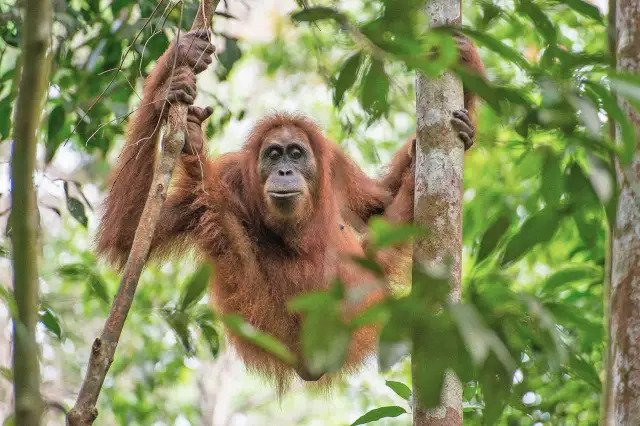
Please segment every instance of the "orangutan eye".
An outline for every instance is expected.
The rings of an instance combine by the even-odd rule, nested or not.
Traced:
[[[267,151],[267,155],[269,159],[274,160],[276,160],[281,156],[282,152],[281,148],[277,147],[272,147]]]
[[[293,147],[289,152],[290,157],[295,160],[300,159],[302,156],[302,151],[301,149],[297,147]]]

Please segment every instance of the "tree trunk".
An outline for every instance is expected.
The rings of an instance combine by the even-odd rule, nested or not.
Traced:
[[[101,334],[93,343],[86,374],[74,406],[68,413],[67,421],[70,426],[87,426],[93,423],[98,414],[96,403],[107,373],[112,362],[127,315],[132,305],[140,276],[147,259],[157,224],[175,166],[184,146],[186,133],[187,106],[177,102],[169,108],[166,135],[162,136],[163,132],[159,132],[162,144],[155,144],[161,147],[155,166],[151,185],[124,270],[120,285]],[[220,0],[202,0],[191,29],[210,28],[213,14]]]
[[[615,226],[613,230],[611,286],[610,291],[609,309],[608,388],[604,391],[607,399],[604,408],[605,425],[625,425],[640,424],[640,166],[640,151],[637,144],[635,155],[630,165],[616,164],[619,195]],[[616,65],[620,72],[636,74],[640,73],[640,0],[616,0]],[[636,129],[636,134],[640,136],[640,114],[627,102],[620,98],[620,104]],[[616,136],[620,141],[620,132]]]
[[[15,424],[28,426],[40,424],[44,406],[40,392],[39,351],[35,338],[39,306],[37,261],[38,255],[38,219],[36,194],[33,182],[33,172],[35,168],[37,136],[42,109],[42,102],[48,86],[49,63],[46,56],[50,41],[52,20],[50,2],[46,0],[26,0],[24,10],[22,52],[22,71],[16,105],[11,166],[11,197],[12,209],[10,218],[13,268],[13,285],[18,317],[13,318],[13,361],[15,412]]]
[[[459,301],[460,295],[462,240],[462,221],[461,217],[464,147],[451,125],[452,112],[463,108],[463,86],[453,73],[447,72],[435,80],[418,74],[416,85],[417,138],[416,155],[414,207],[415,223],[429,230],[427,237],[417,238],[414,244],[414,266],[441,267],[450,264],[451,301]],[[452,371],[445,375],[441,399],[441,406],[434,409],[421,408],[417,398],[413,412],[413,425],[462,425],[462,391],[460,382]],[[461,4],[459,0],[430,0],[425,7],[432,27],[447,25],[459,25],[461,21]],[[414,356],[412,360],[414,366],[421,361]]]

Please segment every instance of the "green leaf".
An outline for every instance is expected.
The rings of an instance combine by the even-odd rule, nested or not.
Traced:
[[[555,272],[546,279],[541,286],[541,292],[548,294],[563,289],[565,285],[574,282],[588,280],[592,281],[594,280],[603,278],[601,269],[599,268],[588,265],[577,265],[566,267]]]
[[[427,267],[425,264],[419,263],[412,268],[412,283],[411,290],[414,297],[421,300],[422,302],[427,301],[431,307],[441,306],[446,304],[449,297],[450,287],[448,271],[446,272],[451,266],[450,262],[445,260],[445,268],[435,269]]]
[[[491,22],[496,18],[504,14],[504,11],[499,7],[491,2],[481,2],[480,5],[483,11],[482,18],[482,24],[483,28],[488,27]]]
[[[83,204],[77,199],[69,194],[68,187],[68,183],[66,180],[64,183],[64,189],[66,200],[67,209],[74,219],[75,219],[86,228],[88,224],[88,219],[85,212],[85,208]]]
[[[387,99],[389,90],[389,80],[382,62],[376,59],[372,59],[371,63],[363,79],[360,96],[360,101],[364,109],[375,119],[383,115],[388,109],[388,103]]]
[[[88,223],[88,219],[85,213],[85,209],[83,204],[77,199],[71,196],[67,196],[67,208],[71,215],[82,225],[87,229]]]
[[[406,357],[410,355],[411,351],[410,341],[389,341],[381,340],[379,344],[378,357],[378,362],[380,370],[384,371],[388,370]]]
[[[521,331],[526,335],[528,335],[527,339],[535,339],[536,346],[545,353],[548,361],[551,368],[558,368],[566,359],[567,348],[563,343],[561,335],[557,325],[557,313],[561,310],[568,311],[569,304],[547,303],[543,304],[540,300],[525,293],[519,293],[517,296],[523,304],[521,308],[524,314],[529,316],[528,321],[527,328]]]
[[[483,235],[480,242],[476,261],[479,263],[492,253],[505,233],[508,229],[511,223],[511,216],[506,214],[498,217],[487,229]]]
[[[198,323],[199,326],[205,339],[209,349],[211,353],[214,357],[218,355],[220,347],[220,341],[219,336],[216,330],[212,325],[204,323]]]
[[[559,324],[573,332],[577,332],[581,337],[581,342],[585,349],[590,351],[593,346],[599,344],[604,337],[604,331],[601,323],[595,322],[586,318],[582,309],[574,306],[567,302],[545,302],[543,306],[546,311],[553,316],[554,324]],[[558,347],[562,352],[561,357],[564,358],[567,351],[563,346]]]
[[[543,166],[541,178],[541,186],[540,191],[546,203],[550,206],[557,206],[564,191],[563,186],[563,175],[560,162],[560,158],[550,150],[547,154],[546,160]]]
[[[389,319],[389,313],[388,306],[384,303],[375,303],[361,311],[354,317],[353,317],[349,323],[349,327],[356,329],[363,326],[375,324],[383,324]]]
[[[202,337],[204,338],[207,345],[212,356],[216,357],[220,349],[220,338],[216,324],[214,313],[208,305],[197,305],[194,317],[196,323],[200,329]]]
[[[89,273],[88,279],[89,285],[93,294],[94,294],[102,301],[106,304],[108,304],[112,301],[107,290],[107,286],[105,282],[99,274],[95,273]]]
[[[363,415],[350,425],[353,426],[365,424],[379,420],[385,418],[390,418],[397,417],[407,412],[404,408],[397,406],[387,406],[383,407],[380,407],[372,410]]]
[[[191,318],[187,312],[170,308],[165,308],[163,311],[164,316],[170,326],[176,334],[183,347],[188,354],[194,354],[194,345],[193,345],[191,332],[189,327],[191,320]]]
[[[463,390],[463,401],[468,402],[476,395],[477,391],[477,383],[476,381],[472,381],[465,384]]]
[[[229,37],[225,37],[225,49],[218,55],[218,59],[220,63],[224,66],[225,70],[225,77],[233,67],[236,62],[242,57],[242,52],[238,46],[237,40]]]
[[[537,4],[530,0],[520,0],[516,10],[528,16],[534,25],[540,32],[548,43],[555,46],[557,36],[556,28],[551,21]]]
[[[304,318],[301,331],[302,345],[306,366],[311,373],[316,374],[332,373],[339,370],[346,358],[352,331],[349,325],[345,323],[343,316],[343,301],[345,297],[344,283],[336,279],[329,291],[317,292],[301,295],[289,302],[289,308],[294,311],[301,312]]]
[[[12,117],[12,109],[11,96],[7,96],[0,101],[0,141],[6,139],[10,137]]]
[[[490,425],[499,424],[498,419],[501,415],[508,398],[512,382],[512,372],[506,370],[492,353],[484,366],[480,371],[479,380],[484,398],[485,408],[483,411],[483,424]]]
[[[182,292],[180,304],[180,310],[185,310],[200,300],[204,295],[208,285],[212,269],[209,264],[204,264],[189,278]]]
[[[333,101],[335,106],[338,106],[342,101],[346,91],[353,86],[357,78],[359,69],[362,62],[362,56],[361,52],[357,52],[347,59],[342,66],[337,77],[334,82],[334,94]]]
[[[46,308],[40,313],[40,322],[52,333],[59,339],[61,338],[62,334],[62,330],[58,318],[50,309]]]
[[[74,281],[86,281],[92,294],[96,296],[107,305],[112,301],[108,291],[106,283],[100,274],[89,266],[81,263],[65,264],[59,268],[58,272],[63,278]]]
[[[499,113],[503,113],[505,101],[522,106],[529,110],[532,108],[532,102],[528,93],[521,88],[502,86],[492,84],[484,78],[476,73],[472,72],[461,66],[454,66],[453,68],[456,73],[461,79],[466,87],[487,102],[489,106]]]
[[[422,404],[426,408],[433,408],[439,405],[442,389],[446,375],[448,370],[454,372],[463,382],[470,379],[470,374],[473,369],[473,364],[465,349],[465,345],[456,329],[448,310],[446,306],[439,314],[430,313],[419,306],[418,302],[424,306],[425,298],[416,298],[412,293],[413,303],[405,307],[414,313],[404,321],[411,321],[413,326],[411,332],[413,343],[412,356],[412,384],[415,391],[414,395]],[[432,306],[430,311],[434,312]],[[432,344],[438,341],[437,345]]]
[[[585,94],[595,101],[599,100],[602,107],[616,123],[619,127],[622,136],[623,146],[620,155],[620,159],[624,164],[628,164],[632,159],[635,152],[636,144],[636,132],[635,128],[628,118],[627,114],[623,111],[618,102],[616,97],[607,88],[600,84],[588,80],[585,84],[586,89]]]
[[[361,267],[371,272],[375,275],[379,277],[384,277],[384,270],[381,265],[380,265],[373,259],[368,257],[354,256],[351,258],[353,262],[357,264]]]
[[[574,208],[573,213],[573,218],[581,238],[588,247],[594,247],[597,243],[600,234],[604,234],[602,223],[598,218],[588,218],[584,212],[576,211]]]
[[[532,215],[524,222],[519,230],[510,240],[507,244],[502,260],[502,266],[507,265],[517,260],[527,253],[538,244],[549,241],[555,233],[563,216],[557,208],[547,207]]]
[[[385,383],[388,387],[394,391],[397,395],[406,400],[410,399],[412,392],[408,386],[403,383],[396,381],[387,380]]]
[[[608,76],[610,85],[617,95],[621,95],[627,99],[636,109],[640,109],[640,78],[638,75],[634,74],[619,72],[610,72]]]
[[[71,264],[67,264],[60,267],[58,271],[62,276],[69,279],[78,280],[83,279],[90,274],[90,269],[85,265],[81,263],[75,263]]]
[[[435,78],[440,76],[446,70],[459,63],[459,57],[458,48],[454,39],[451,35],[446,32],[440,31],[431,31],[420,37],[419,50],[418,55],[410,55],[404,57],[404,62],[410,70],[419,70],[426,76]],[[386,29],[382,28],[377,31],[386,31]]]
[[[587,362],[581,357],[573,353],[569,359],[568,366],[569,370],[575,375],[589,384],[593,387],[595,391],[600,392],[602,387],[602,385],[598,373],[595,369],[592,363]]]
[[[291,17],[294,21],[301,22],[306,22],[322,20],[327,19],[334,19],[340,21],[344,19],[343,15],[335,9],[328,7],[316,6],[318,7],[312,7],[301,10],[292,14]]]
[[[458,304],[450,306],[452,317],[465,344],[466,349],[472,360],[478,366],[483,365],[492,352],[505,369],[511,371],[515,370],[515,364],[507,348],[494,331],[487,326],[484,320],[476,309],[472,305],[462,304]]]
[[[556,0],[556,2],[565,4],[572,9],[577,12],[585,16],[593,19],[599,22],[603,22],[603,17],[598,7],[583,0]]]
[[[301,332],[306,364],[310,372],[314,374],[335,372],[340,369],[346,359],[352,332],[342,319],[339,304],[335,303],[326,307],[326,309],[315,309],[306,313]]]
[[[369,227],[369,232],[370,242],[373,248],[378,249],[399,245],[410,242],[413,237],[424,235],[425,231],[416,225],[410,224],[392,224],[380,217],[375,217],[370,220]]]
[[[599,199],[590,181],[579,164],[574,162],[567,168],[566,185],[574,212],[578,214],[584,213],[584,209],[588,207],[595,207],[600,205]]]
[[[586,128],[590,135],[597,138],[601,131],[601,121],[599,115],[599,110],[596,104],[591,99],[578,95],[569,97],[569,99],[579,113],[579,118],[581,123]]]
[[[412,350],[412,345],[409,325],[413,323],[412,308],[419,304],[413,298],[405,297],[397,299],[389,297],[387,301],[389,317],[384,323],[379,335],[377,357],[379,367],[381,371],[386,371],[403,359],[411,354]],[[424,309],[424,304],[420,304],[421,316]],[[414,386],[417,382],[413,382]]]
[[[524,57],[516,50],[505,44],[501,41],[491,36],[487,33],[482,31],[477,31],[469,27],[465,27],[462,32],[475,40],[479,43],[511,62],[517,65],[525,71],[530,71],[532,67]]]
[[[65,109],[63,105],[59,104],[53,109],[49,115],[47,132],[46,153],[46,162],[49,163],[53,158],[57,150],[64,138],[61,131],[64,126],[65,120]]]
[[[290,310],[304,312],[312,310],[331,302],[331,296],[328,292],[322,291],[318,291],[316,292],[311,292],[299,295],[288,302],[288,306]]]
[[[258,329],[252,325],[246,322],[240,315],[230,314],[222,317],[223,323],[228,327],[230,331],[272,354],[287,364],[293,364],[295,361],[295,356],[284,344],[271,335]]]

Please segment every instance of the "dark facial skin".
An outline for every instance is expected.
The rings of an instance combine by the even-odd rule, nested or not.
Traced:
[[[267,207],[274,218],[288,222],[299,219],[312,208],[311,195],[315,188],[317,167],[316,160],[306,135],[302,130],[289,126],[283,126],[272,130],[266,135],[260,150],[258,162],[258,172],[263,188],[263,194]]]

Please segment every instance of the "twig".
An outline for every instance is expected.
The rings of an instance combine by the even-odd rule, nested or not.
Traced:
[[[152,33],[145,42],[143,46],[142,50],[140,54],[139,69],[139,74],[142,78],[142,65],[145,51],[149,42],[155,35],[160,34],[164,30],[167,19],[170,14],[178,3],[179,2],[173,3],[169,2],[166,7],[161,16],[163,19],[160,29],[155,28]]]
[[[138,32],[131,43],[121,57],[117,70],[105,88],[91,104],[86,111],[83,116],[80,117],[71,132],[71,133],[63,143],[64,146],[75,133],[78,127],[80,122],[88,117],[88,114],[93,108],[103,97],[109,89],[110,89],[121,70],[125,60],[137,40],[144,31],[151,21],[151,20],[163,2],[161,1],[153,10],[149,18]]]
[[[185,143],[187,110],[186,105],[176,103],[169,108],[166,137],[162,138],[164,132],[158,132],[158,137],[162,144],[157,143],[159,150],[153,177],[149,192],[134,238],[131,250],[125,266],[120,286],[101,334],[93,343],[86,375],[74,406],[66,417],[70,426],[83,425],[91,425],[97,416],[96,403],[107,372],[111,364],[128,313],[132,304],[139,278],[148,255],[157,223],[175,165]],[[210,28],[211,18],[219,0],[202,0],[201,4],[191,29]]]

